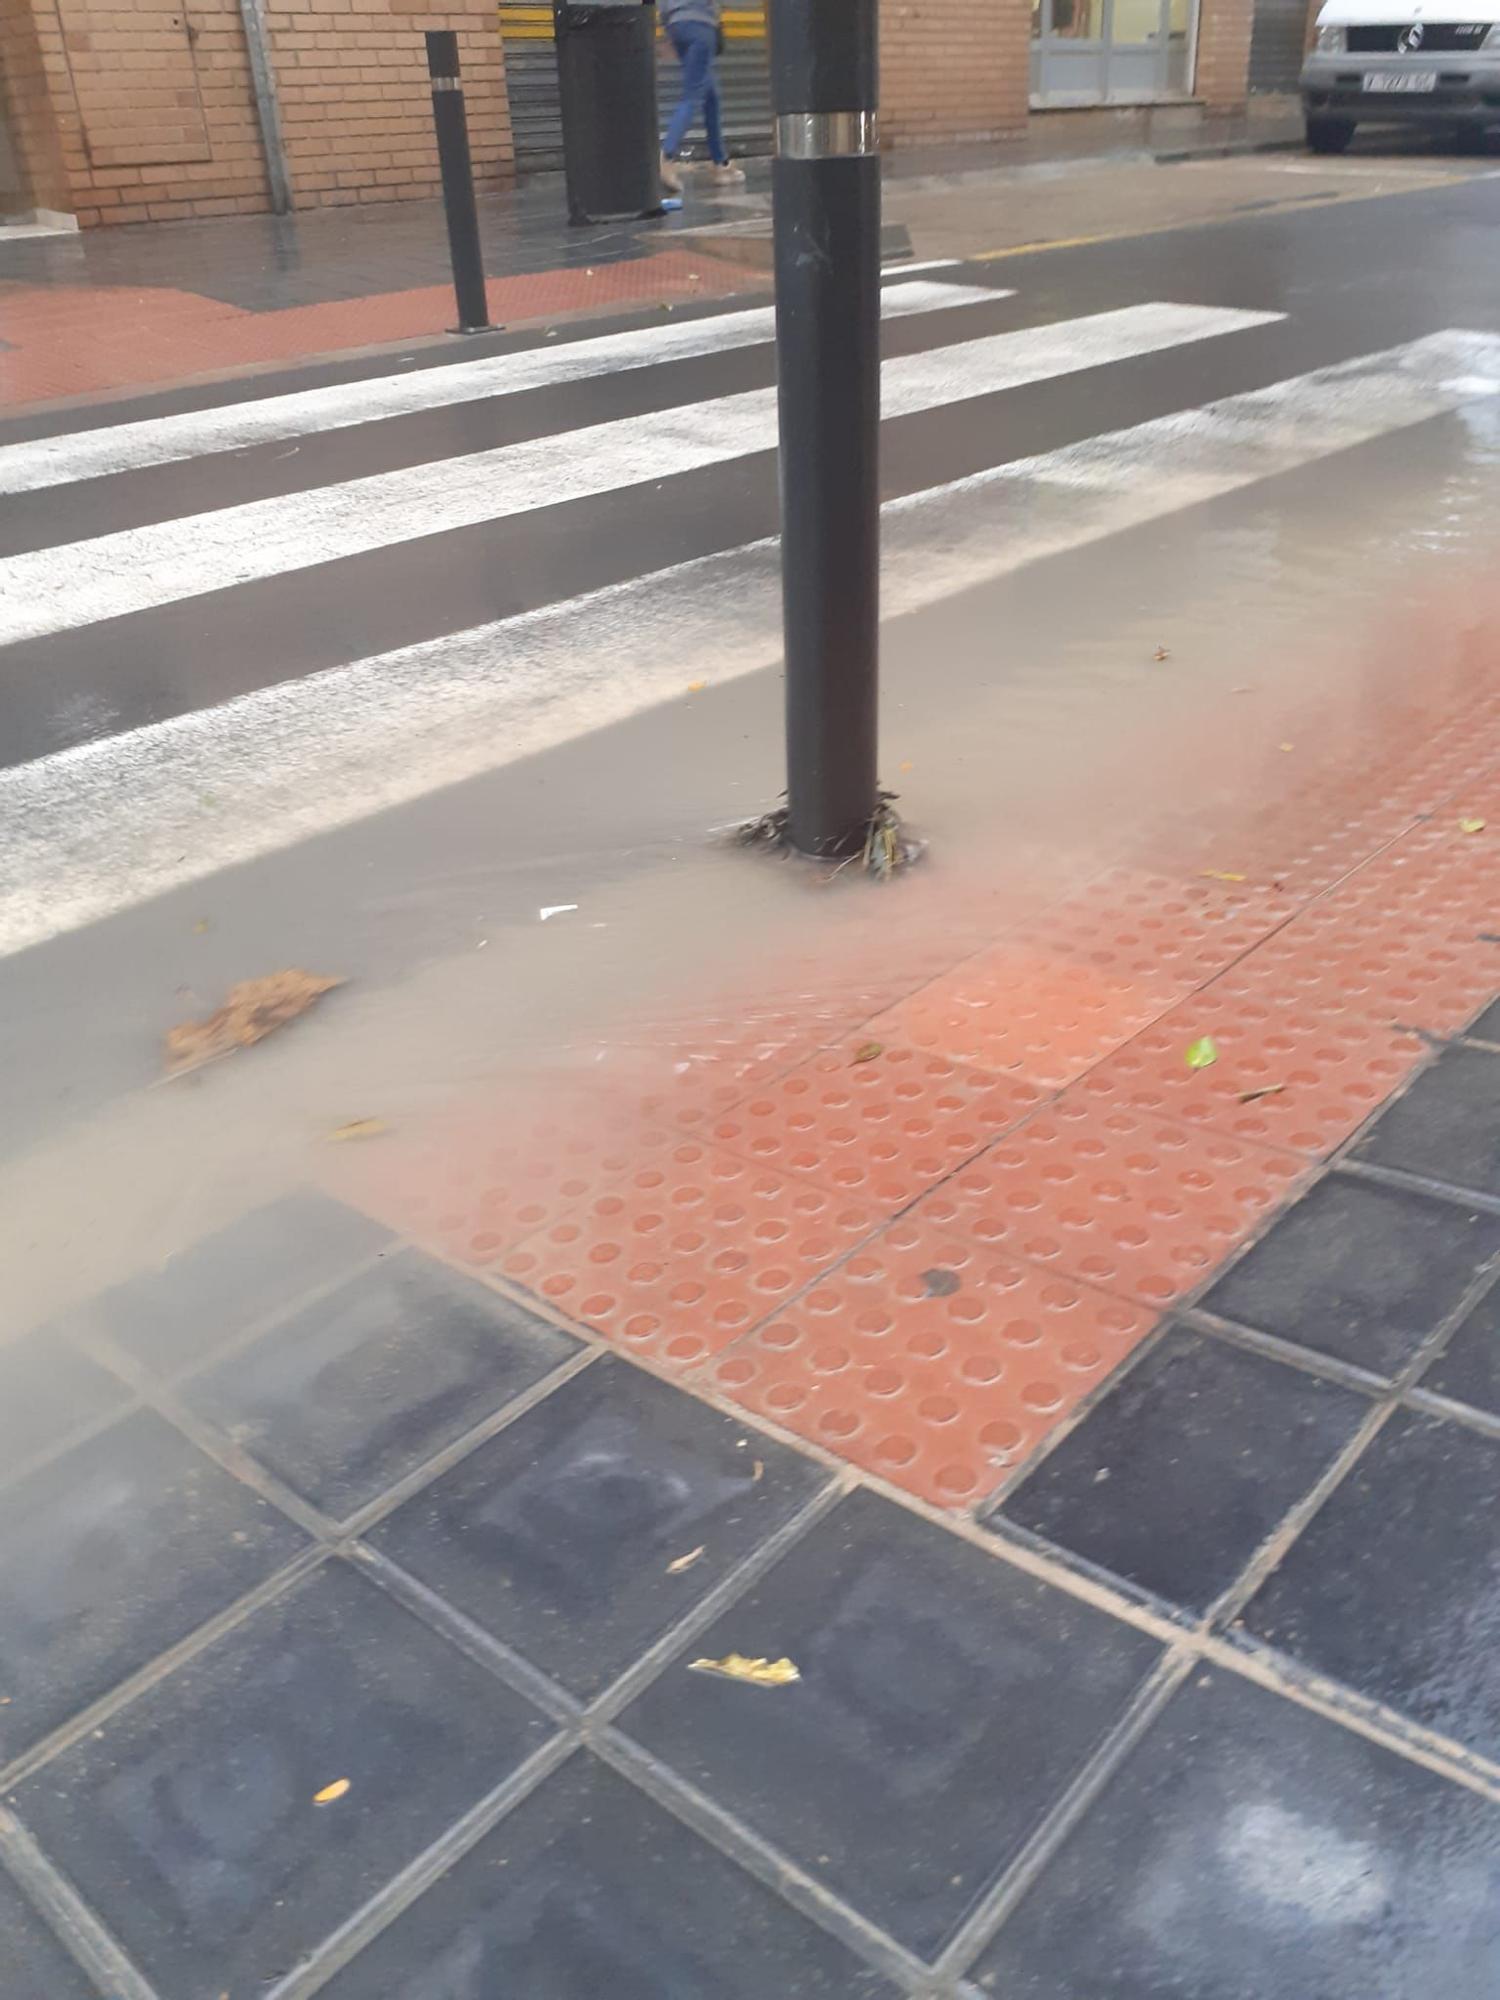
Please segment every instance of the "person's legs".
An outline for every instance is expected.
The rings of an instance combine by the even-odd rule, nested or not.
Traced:
[[[704,120],[711,158],[716,165],[723,166],[729,161],[722,128],[721,107],[715,67],[716,46],[710,45],[707,73],[703,96]]]
[[[685,22],[671,26],[669,34],[682,71],[682,96],[672,115],[663,142],[663,152],[668,160],[675,159],[711,83],[715,38],[713,29],[702,23]]]

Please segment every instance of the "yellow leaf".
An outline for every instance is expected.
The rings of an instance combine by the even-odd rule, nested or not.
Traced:
[[[329,1141],[338,1142],[370,1138],[384,1134],[389,1128],[385,1120],[377,1118],[363,1118],[349,1121],[331,1130],[327,1135]]]
[[[794,1663],[786,1657],[773,1661],[762,1657],[749,1658],[733,1652],[720,1659],[699,1658],[691,1663],[691,1670],[721,1676],[763,1687],[782,1687],[798,1681],[801,1675]]]
[[[688,684],[688,693],[695,693],[703,691],[707,685],[706,681],[698,680]]]
[[[913,764],[911,760],[903,760],[899,766],[899,770],[903,773],[909,773],[913,768]]]
[[[1280,751],[1284,753],[1294,750],[1294,744],[1290,742],[1283,742],[1278,746]]]
[[[667,1573],[672,1575],[681,1574],[696,1564],[705,1552],[705,1545],[700,1545],[667,1565]]]
[[[1483,818],[1475,817],[1462,818],[1458,823],[1460,831],[1467,835],[1476,834],[1485,829],[1486,823]]]
[[[1237,872],[1214,869],[1205,869],[1200,871],[1200,875],[1205,878],[1226,882],[1238,883],[1247,880],[1245,874]]]
[[[852,1064],[857,1065],[873,1061],[883,1053],[883,1046],[880,1042],[871,1041],[860,1046],[854,1053],[851,1059]]]
[[[328,1784],[314,1795],[313,1803],[321,1806],[337,1801],[346,1795],[351,1787],[348,1778],[340,1778]]]

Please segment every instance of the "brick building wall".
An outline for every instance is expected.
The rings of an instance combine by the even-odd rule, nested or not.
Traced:
[[[266,211],[270,190],[243,24],[237,0],[0,0],[0,52],[7,80],[8,122],[32,206],[74,211],[81,226]],[[299,208],[433,193],[439,184],[422,32],[429,27],[458,29],[477,179],[484,186],[508,178],[512,153],[502,54],[491,0],[455,0],[442,12],[427,11],[418,0],[273,0],[266,17],[293,202]]]
[[[1244,108],[1248,90],[1250,49],[1253,25],[1253,0],[1201,0],[1198,29],[1196,75],[1193,94],[1210,112],[1229,113]]]
[[[264,208],[267,186],[237,0],[196,0],[174,7],[163,0],[31,0],[48,76],[51,106],[75,212],[82,226]]]
[[[1028,0],[880,0],[881,72],[881,126],[884,143],[894,146],[1007,136],[1024,127],[1028,114],[1030,15]]]
[[[64,165],[60,140],[50,106],[48,76],[40,40],[29,0],[0,0],[0,115],[4,115],[12,169],[19,183],[14,192],[18,207],[65,212],[71,209],[71,190]]]
[[[430,12],[408,0],[269,0],[268,22],[293,199],[298,207],[391,199],[436,193],[439,181],[423,35],[428,29],[457,29],[476,183],[493,187],[509,177],[513,153],[501,42],[491,0]]]

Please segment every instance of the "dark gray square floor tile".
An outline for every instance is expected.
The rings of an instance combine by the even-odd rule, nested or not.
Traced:
[[[1500,1043],[1500,999],[1492,1001],[1465,1032],[1471,1037],[1493,1043]]]
[[[980,1989],[1013,2000],[1422,2000],[1493,2000],[1500,1954],[1500,1809],[1361,1737],[1233,1676],[1204,1674],[1175,1698],[1039,1878],[970,1975]]]
[[[0,1760],[10,1758],[223,1609],[307,1545],[301,1531],[202,1454],[153,1413],[138,1410],[56,1458],[0,1494],[0,1694]]]
[[[376,1546],[581,1697],[597,1693],[816,1491],[829,1475],[810,1461],[622,1362],[604,1360],[576,1377],[395,1513],[371,1538]],[[688,1568],[673,1574],[670,1564],[702,1550]]]
[[[182,1387],[183,1398],[313,1503],[340,1518],[365,1504],[576,1352],[579,1343],[555,1326],[414,1250],[383,1261],[280,1323],[273,1330]]]
[[[1500,1417],[1500,1287],[1490,1290],[1459,1323],[1442,1354],[1420,1377],[1421,1387]]]
[[[218,2000],[222,1994],[258,1994],[283,1975],[546,1739],[552,1727],[516,1695],[358,1575],[337,1563],[247,1620],[19,1787],[10,1803],[167,2000]],[[315,1796],[341,1780],[348,1791],[322,1806]]]
[[[17,1887],[4,1877],[0,1877],[0,1994],[7,2000],[100,2000],[99,1990],[74,1962]]]
[[[1317,1183],[1206,1295],[1205,1309],[1389,1377],[1406,1364],[1422,1341],[1459,1302],[1475,1275],[1500,1248],[1500,1219],[1452,1202],[1334,1174]]]
[[[901,1509],[862,1493],[845,1502],[694,1643],[623,1715],[620,1726],[873,1920],[923,1956],[936,1952],[990,1880],[1015,1854],[1119,1715],[1159,1653],[1155,1642]],[[802,1678],[771,1690],[689,1670],[690,1659],[730,1654],[791,1658]]]
[[[1500,1443],[1438,1417],[1398,1410],[1247,1607],[1242,1623],[1254,1634],[1296,1658],[1490,1757],[1500,1754]]]
[[[1224,1342],[1172,1327],[1003,1504],[998,1513],[1140,1587],[1200,1613],[1231,1584],[1292,1505],[1301,1500],[1369,1411],[1366,1398]]]
[[[1451,1047],[1384,1111],[1354,1149],[1358,1158],[1492,1195],[1500,1195],[1500,1054],[1462,1046]]]
[[[131,1394],[117,1379],[68,1346],[55,1330],[44,1328],[0,1348],[0,1482],[8,1478],[16,1464],[56,1448],[70,1436],[118,1410],[131,1400]]]
[[[188,1246],[156,1271],[140,1275],[106,1293],[68,1317],[68,1326],[109,1335],[129,1354],[154,1371],[167,1373],[204,1360],[262,1319],[295,1303],[304,1292],[348,1273],[395,1240],[378,1224],[341,1204],[309,1192],[302,1192],[248,1214],[222,1231]]]
[[[578,1755],[511,1814],[324,1991],[327,2000],[466,2000],[515,1995],[517,2000],[854,2000],[894,1998],[896,1988],[667,1813],[595,1760]]]

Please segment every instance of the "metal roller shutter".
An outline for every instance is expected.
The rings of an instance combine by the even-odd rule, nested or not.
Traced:
[[[521,173],[561,169],[563,162],[552,6],[517,4],[517,0],[499,0],[498,12],[517,168]]]
[[[560,169],[563,163],[552,7],[499,0],[498,10],[518,171],[525,173]],[[739,154],[769,151],[771,124],[763,5],[724,9],[725,50],[718,67],[726,133],[731,150]],[[678,96],[678,65],[667,40],[658,32],[658,93],[663,119]],[[689,141],[689,151],[703,151],[701,132]]]
[[[1280,93],[1296,91],[1304,53],[1308,11],[1307,0],[1255,0],[1248,86],[1253,93]]]

